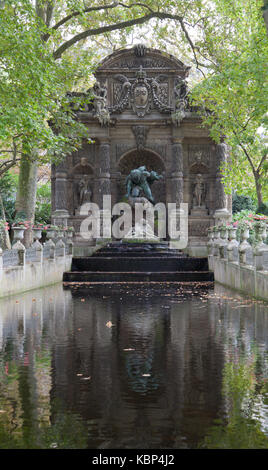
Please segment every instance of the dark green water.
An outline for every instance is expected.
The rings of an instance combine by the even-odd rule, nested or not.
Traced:
[[[204,291],[187,286],[182,289],[167,287],[134,289],[126,286],[115,292],[114,288],[65,291],[58,285],[0,301],[0,448],[73,448],[112,449],[221,448],[268,448],[268,304],[244,298],[220,287]]]

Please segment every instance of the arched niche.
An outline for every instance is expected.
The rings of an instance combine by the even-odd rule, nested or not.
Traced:
[[[162,159],[158,154],[153,151],[149,149],[145,149],[142,151],[137,151],[137,149],[129,151],[123,155],[120,159],[118,163],[118,171],[120,175],[118,182],[118,186],[117,190],[118,194],[118,201],[122,200],[126,193],[126,188],[125,183],[127,175],[129,174],[131,170],[138,168],[144,165],[149,172],[153,170],[162,175],[163,175],[163,179],[154,182],[152,186],[152,192],[154,196],[156,202],[166,202],[166,192],[165,169],[165,165]]]
[[[92,200],[93,191],[94,185],[94,171],[92,167],[88,162],[86,157],[82,157],[79,163],[74,166],[69,173],[69,188],[70,208],[70,212],[74,214],[79,208],[79,184],[83,179],[86,185],[89,189],[89,193],[91,193],[91,197],[90,200]]]
[[[209,196],[210,192],[209,177],[209,169],[205,163],[199,161],[192,164],[189,169],[189,182],[191,198],[190,199],[190,213],[193,214],[193,210],[205,213],[206,215],[209,208]],[[196,207],[195,187],[199,174],[202,181],[203,186],[202,203],[202,208],[195,209],[195,205]]]

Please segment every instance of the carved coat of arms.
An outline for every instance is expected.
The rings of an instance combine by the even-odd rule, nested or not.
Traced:
[[[155,78],[147,78],[146,74],[141,65],[135,79],[129,79],[120,73],[114,77],[115,81],[121,83],[121,93],[117,90],[118,101],[110,108],[110,112],[121,112],[130,105],[138,117],[143,117],[149,113],[153,104],[161,113],[170,113],[173,109],[166,104],[162,102],[163,80],[163,75]]]
[[[132,86],[131,93],[131,100],[132,107],[134,111],[139,117],[143,117],[148,111],[150,107],[150,85],[147,81],[145,71],[144,73],[141,67],[137,75],[137,79],[135,81]]]

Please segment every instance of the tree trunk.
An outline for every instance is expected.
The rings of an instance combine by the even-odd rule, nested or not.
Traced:
[[[260,175],[256,174],[254,174],[256,189],[258,203],[258,207],[260,207],[263,203],[262,190],[262,186],[260,182]]]
[[[1,230],[0,239],[0,248],[4,249],[2,250],[11,249],[11,245],[8,231],[4,229],[5,230]],[[0,195],[0,218],[6,222],[5,211],[1,194]]]
[[[27,155],[23,155],[21,159],[20,165],[20,169],[18,187],[15,206],[16,214],[20,213],[25,219],[34,223],[35,210],[36,198],[37,178],[37,174],[38,166],[36,162],[31,162]],[[31,228],[25,231],[24,240],[25,247],[29,247],[32,242],[32,233]]]

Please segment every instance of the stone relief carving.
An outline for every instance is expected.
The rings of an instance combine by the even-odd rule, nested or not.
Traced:
[[[147,148],[152,150],[161,156],[164,157],[166,156],[167,149],[167,145],[159,144],[158,143],[154,144],[148,142],[147,144]]]
[[[210,220],[204,221],[199,220],[193,221],[195,220],[190,220],[189,223],[189,236],[196,236],[198,237],[207,236],[207,231],[211,224]]]
[[[189,102],[188,97],[189,91],[188,86],[185,80],[181,77],[177,77],[175,81],[174,93],[175,95],[175,112],[172,116],[172,120],[175,125],[179,126],[181,122],[184,118],[186,114],[185,113],[186,110],[189,106]]]
[[[168,76],[166,75],[161,74],[156,77],[155,78],[158,87],[158,91],[157,93],[160,100],[163,104],[168,105],[169,101],[169,89]]]
[[[149,128],[144,126],[132,126],[132,130],[135,136],[136,142],[136,144],[138,151],[142,151],[145,148],[147,135],[149,130]]]
[[[193,145],[189,146],[189,166],[192,172],[206,172],[210,166],[211,157],[210,156],[211,148],[207,145],[203,146],[199,145]],[[200,169],[200,171],[197,170]]]
[[[146,113],[147,114],[150,109],[151,101],[151,90],[150,83],[146,77],[146,73],[141,66],[137,73],[137,77],[132,85],[131,90],[131,96],[130,100],[133,110],[139,117],[143,117]]]
[[[118,143],[120,144],[116,144],[116,160],[119,160],[122,155],[129,151],[133,149],[133,145],[126,143]]]
[[[138,44],[133,48],[134,54],[138,57],[144,57],[146,53],[146,46],[143,44]]]
[[[141,57],[137,58],[129,57],[130,58],[125,58],[112,63],[110,66],[111,69],[116,68],[122,68],[129,69],[138,68],[141,66],[144,68],[153,68],[166,69],[172,67],[170,66],[174,67],[174,64],[168,62],[167,60],[158,58],[153,58],[147,57],[149,58]]]
[[[94,114],[98,119],[101,125],[104,126],[108,125],[110,121],[110,116],[109,111],[107,105],[107,90],[105,86],[101,86],[100,82],[96,81],[93,87],[93,100]]]
[[[173,109],[167,105],[168,99],[168,82],[163,80],[167,80],[167,77],[160,75],[154,78],[148,78],[145,70],[141,65],[135,79],[131,78],[128,78],[122,74],[118,74],[114,76],[115,83],[113,88],[116,92],[113,97],[113,103],[116,103],[108,109],[112,113],[121,113],[131,105],[132,109],[139,117],[143,117],[151,111],[153,105],[162,113],[171,113]]]
[[[88,175],[93,174],[93,172],[91,166],[88,164],[87,159],[86,157],[82,157],[80,160],[80,162],[75,165],[71,171],[72,176],[73,175],[77,174],[78,175]]]

